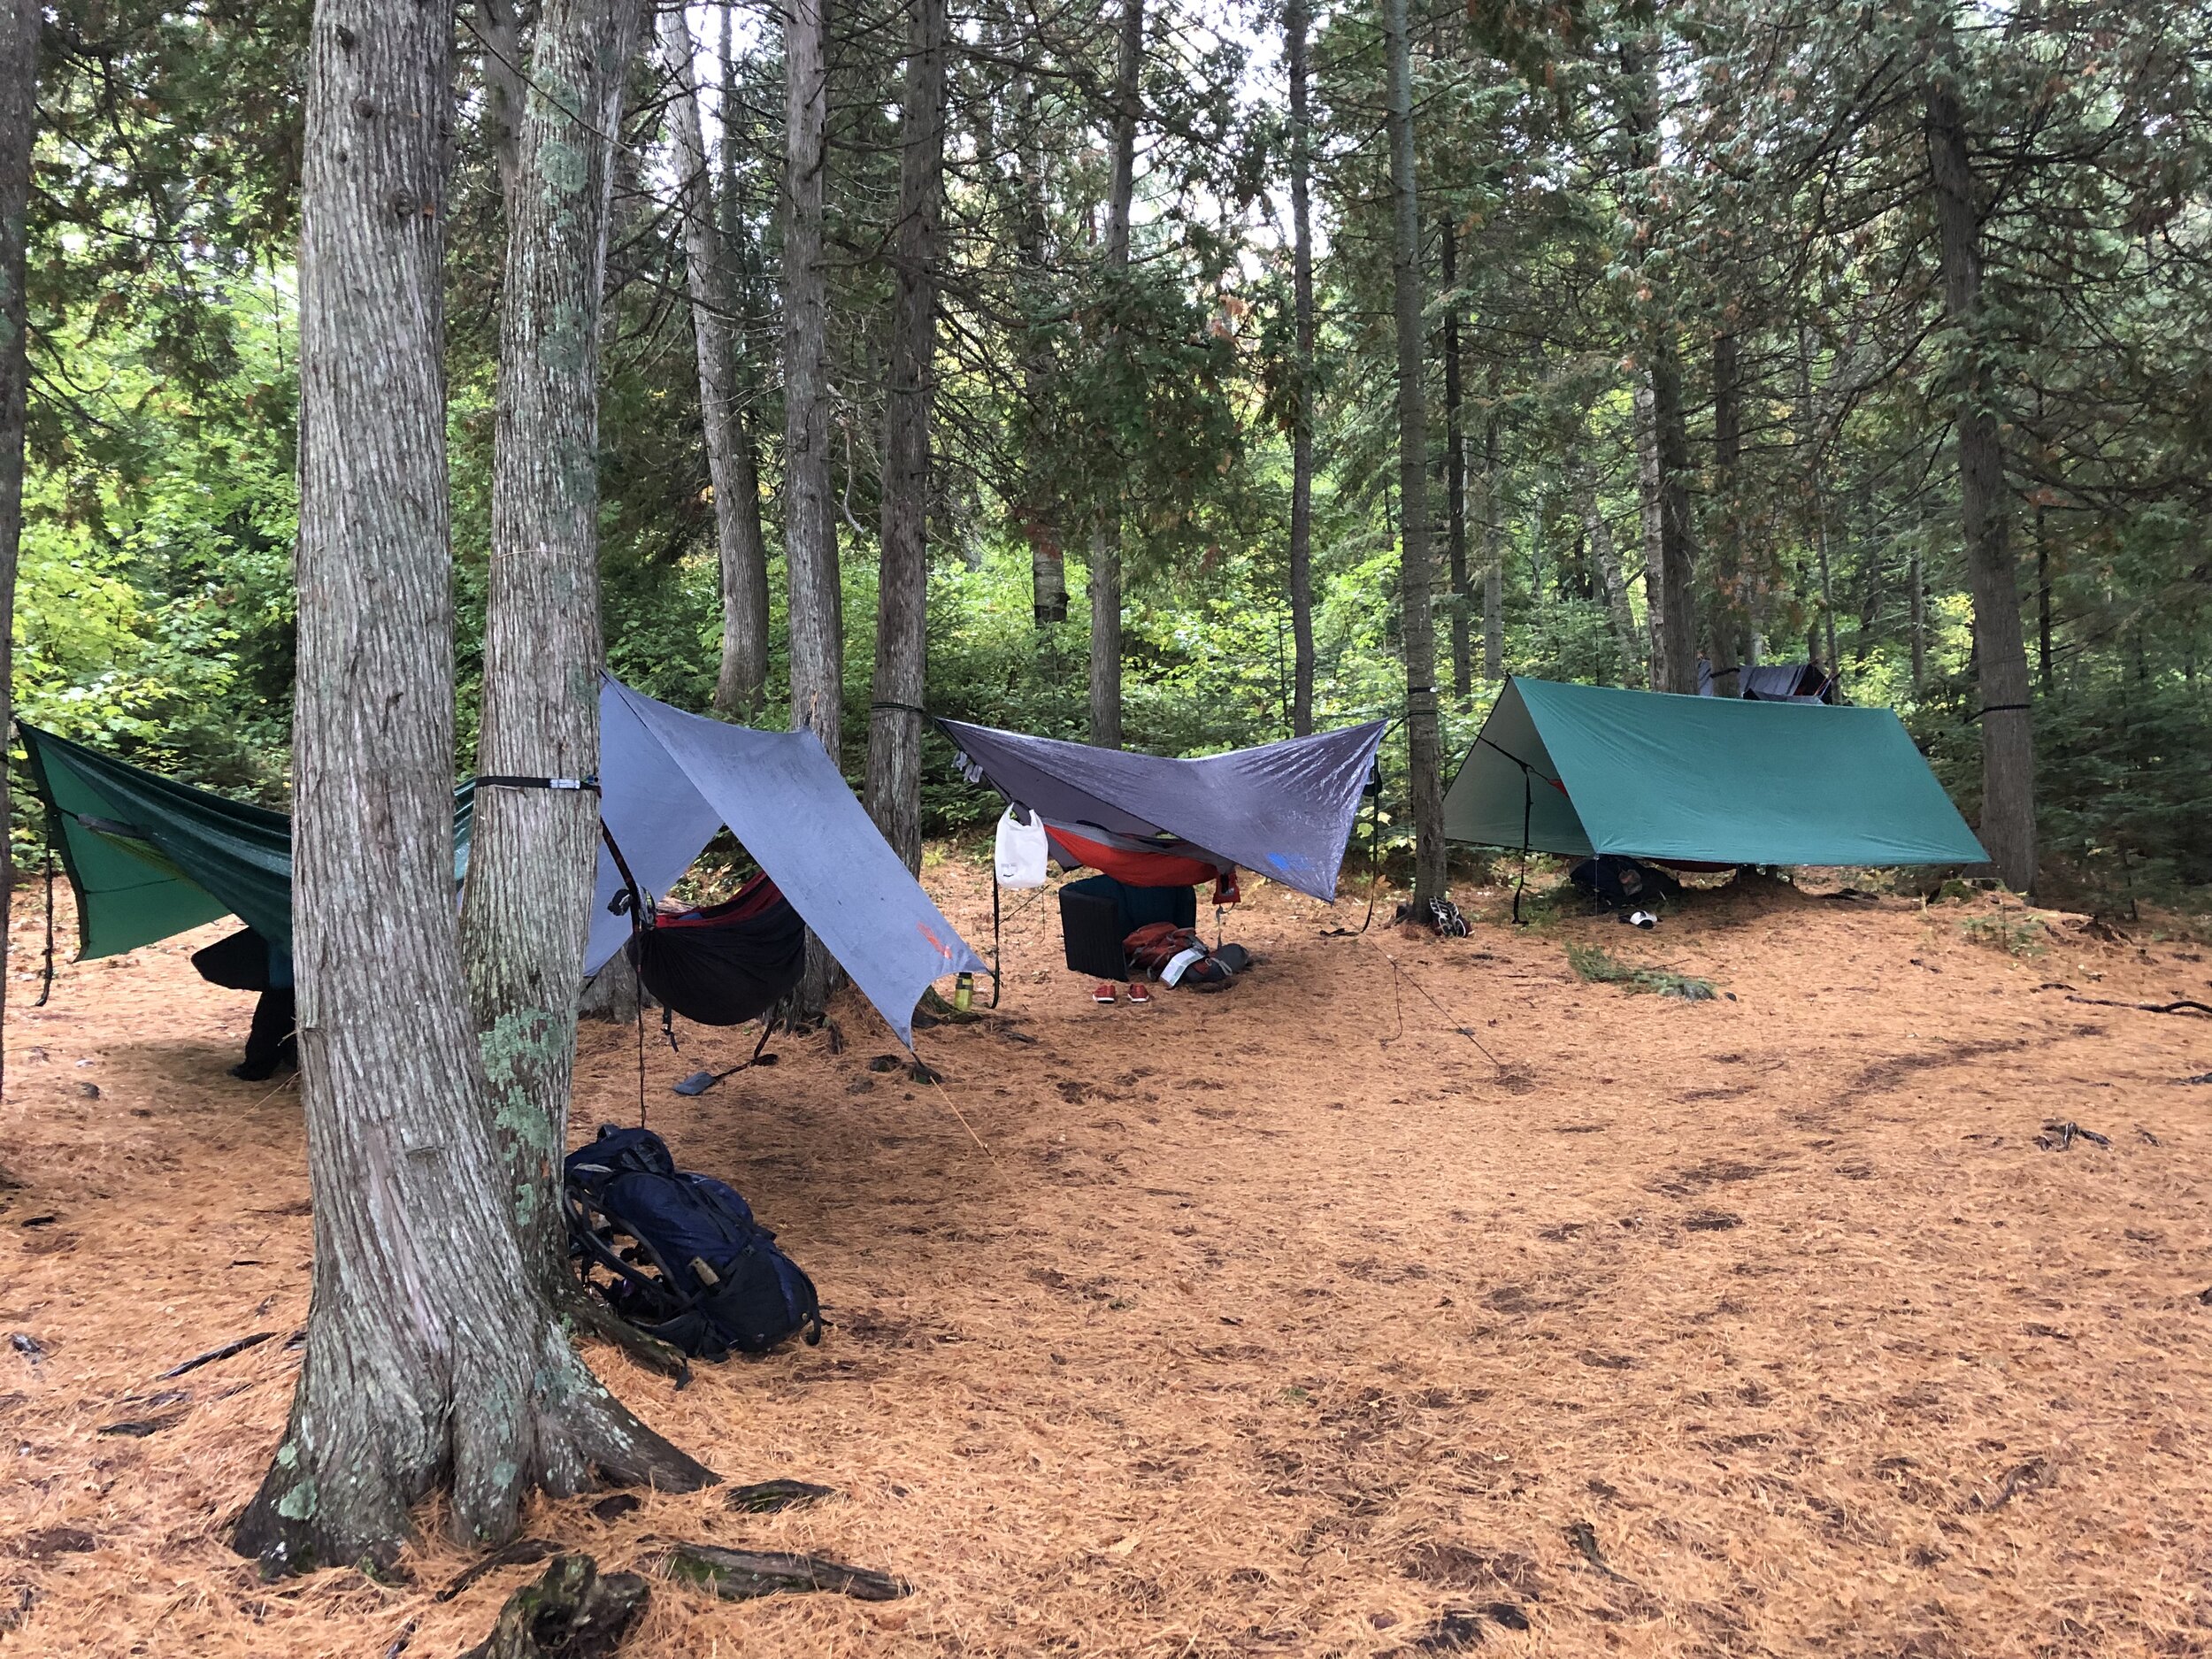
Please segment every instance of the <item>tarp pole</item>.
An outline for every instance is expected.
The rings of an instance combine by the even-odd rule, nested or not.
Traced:
[[[42,813],[45,827],[44,892],[44,946],[42,991],[35,1007],[47,1006],[55,976],[54,915],[56,859],[53,838],[52,809],[49,805]]]
[[[1511,917],[1516,926],[1523,925],[1520,912],[1523,890],[1525,887],[1532,834],[1532,787],[1530,766],[1519,762],[1524,780],[1525,806],[1524,816],[1524,835]]]
[[[993,882],[993,945],[992,972],[993,983],[990,1007],[995,1010],[999,1005],[1002,979],[1001,966],[1002,939],[1001,934],[1001,886],[997,874],[996,860],[994,856],[992,875]]]

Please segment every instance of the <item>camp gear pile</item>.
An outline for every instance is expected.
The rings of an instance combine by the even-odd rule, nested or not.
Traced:
[[[1446,795],[1446,833],[1453,841],[1588,857],[1600,853],[1721,865],[1878,865],[1986,863],[1987,856],[1890,710],[1693,696],[1515,679],[1509,679]]]
[[[1217,948],[1208,946],[1194,928],[1156,922],[1136,930],[1123,941],[1123,952],[1130,975],[1146,974],[1168,987],[1207,990],[1225,988],[1236,974],[1248,969],[1254,960],[1243,946],[1229,942]]]
[[[732,1187],[704,1175],[678,1170],[666,1145],[651,1131],[603,1125],[595,1141],[566,1157],[565,1191],[572,1255],[583,1279],[630,1324],[695,1357],[717,1362],[733,1352],[764,1354],[795,1334],[818,1344],[823,1326],[815,1286]]]
[[[1576,864],[1569,872],[1570,883],[1591,897],[1601,910],[1618,912],[1630,922],[1647,906],[1680,896],[1680,883],[1668,873],[1632,858],[1613,855],[1604,855]]]
[[[1065,884],[1058,892],[1066,967],[1101,980],[1125,980],[1130,976],[1123,942],[1139,929],[1158,923],[1188,929],[1196,926],[1196,895],[1189,886],[1155,887],[1129,886],[1103,874]]]

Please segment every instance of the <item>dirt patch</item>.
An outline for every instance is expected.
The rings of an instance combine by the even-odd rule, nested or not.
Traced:
[[[789,1596],[733,1605],[663,1584],[629,1651],[647,1659],[745,1652],[913,1659],[1447,1651],[1617,1655],[2188,1652],[2200,1645],[2201,1517],[2212,1512],[2212,1318],[2198,1241],[2212,1232],[2200,1091],[2168,1085],[2212,1070],[2202,1026],[2144,1018],[2109,1036],[2034,985],[2060,978],[2124,1000],[2170,995],[2170,969],[2065,928],[2032,967],[1950,937],[1903,902],[1833,903],[1772,885],[1700,895],[1667,915],[1652,948],[1738,1000],[1624,999],[1563,973],[1563,940],[1617,943],[1617,926],[1571,917],[1518,932],[1501,924],[1505,895],[1462,892],[1477,939],[1388,933],[1407,990],[1324,907],[1261,885],[1229,926],[1265,963],[1229,993],[1102,1008],[1059,964],[1048,902],[1011,919],[1001,1022],[923,1033],[943,1093],[865,1070],[889,1045],[864,1007],[841,1008],[846,1053],[811,1040],[691,1101],[669,1086],[749,1053],[751,1033],[687,1031],[682,1056],[649,1048],[645,1112],[685,1161],[737,1185],[819,1283],[833,1325],[821,1347],[701,1370],[687,1389],[595,1354],[613,1387],[736,1486],[801,1480],[839,1495],[769,1514],[733,1510],[721,1494],[598,1494],[530,1506],[526,1535],[627,1571],[678,1538],[865,1564],[916,1586],[896,1603]],[[0,1492],[0,1624],[24,1654],[280,1655],[456,1653],[541,1564],[482,1563],[430,1532],[390,1585],[342,1571],[267,1587],[222,1542],[276,1445],[301,1353],[312,1235],[295,1093],[229,1079],[250,1001],[200,985],[183,959],[196,940],[65,971],[50,1008],[13,1008],[0,1207],[0,1405],[12,1479]],[[633,1033],[593,1028],[580,1054],[577,1135],[640,1111]],[[979,864],[953,862],[926,875],[970,938],[988,939],[989,887]],[[2111,1134],[2061,1158],[2032,1145],[2054,1119]],[[163,1383],[160,1372],[264,1331],[276,1335]],[[15,963],[35,960],[36,916],[19,918]]]

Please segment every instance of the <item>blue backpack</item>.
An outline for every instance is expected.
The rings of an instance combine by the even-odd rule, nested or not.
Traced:
[[[696,1357],[718,1362],[732,1351],[764,1354],[797,1333],[810,1345],[818,1343],[824,1324],[811,1279],[774,1243],[774,1234],[756,1221],[745,1200],[726,1185],[698,1173],[678,1171],[665,1144],[650,1131],[607,1125],[594,1142],[569,1155],[565,1164],[565,1194],[573,1257],[585,1281],[630,1323]]]

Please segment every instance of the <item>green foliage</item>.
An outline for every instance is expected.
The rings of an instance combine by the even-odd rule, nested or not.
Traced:
[[[1479,674],[1486,564],[1508,672],[1640,684],[1648,606],[1637,392],[1663,340],[1682,365],[1701,640],[1722,667],[1747,649],[1835,665],[1850,701],[1895,707],[1970,819],[1981,803],[1979,663],[1962,560],[1953,431],[1959,373],[1978,374],[2006,430],[2008,515],[2030,638],[2046,889],[2068,903],[2186,902],[2212,883],[2212,709],[2203,520],[2212,469],[2212,122],[2200,60],[2211,0],[1987,27],[1949,6],[1841,11],[1798,0],[1621,7],[1482,2],[1417,15],[1417,135],[1435,353],[1447,311],[1460,319],[1462,408],[1446,411],[1440,357],[1426,381],[1439,561],[1464,580],[1437,597],[1448,764],[1470,743],[1494,689]],[[1087,734],[1085,551],[1105,513],[1123,527],[1128,741],[1156,752],[1199,753],[1285,736],[1291,698],[1286,534],[1292,342],[1277,54],[1164,0],[1149,35],[1131,265],[1109,273],[1098,245],[1116,4],[1085,0],[1047,17],[987,6],[952,61],[954,150],[938,391],[927,701],[935,711],[1070,738]],[[296,349],[290,288],[306,8],[71,4],[47,19],[32,254],[33,449],[16,630],[16,690],[24,715],[224,789],[281,802],[288,727]],[[1313,40],[1318,319],[1313,562],[1319,725],[1402,711],[1395,383],[1376,16],[1354,7],[1324,14]],[[718,570],[679,224],[669,210],[664,88],[640,61],[618,170],[602,406],[602,603],[610,666],[650,695],[704,709],[719,650]],[[841,23],[832,63],[833,436],[847,626],[845,767],[858,776],[868,735],[889,225],[901,147],[889,105],[904,17],[886,0],[864,0]],[[464,63],[447,223],[456,620],[464,766],[472,743],[488,526],[504,217],[473,63]],[[768,724],[784,720],[777,220],[781,69],[771,38],[708,74],[749,431],[759,451],[773,595]],[[1943,319],[1926,174],[1925,87],[1938,65],[1959,85],[1984,196],[1985,310],[1970,330]],[[926,819],[937,833],[982,824],[997,810],[927,738]],[[1724,470],[1714,426],[1720,338],[1737,346],[1742,453]],[[1037,549],[1065,554],[1067,619],[1036,621],[1029,572]],[[1385,856],[1409,841],[1402,737],[1385,749]],[[1441,485],[1455,436],[1470,475],[1458,544]],[[1458,255],[1448,291],[1439,262],[1447,223]]]
[[[1993,914],[1968,918],[1960,924],[1960,933],[1968,941],[2017,957],[2039,957],[2047,949],[2048,933],[2040,921],[2020,911],[2001,908]]]
[[[1598,946],[1570,941],[1565,948],[1569,964],[1579,978],[1586,981],[1618,985],[1631,994],[1650,993],[1692,1002],[1714,1000],[1717,993],[1711,980],[1683,975],[1663,968],[1623,964]]]

